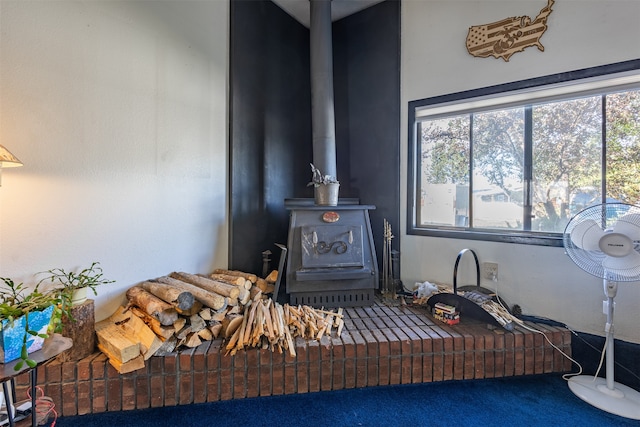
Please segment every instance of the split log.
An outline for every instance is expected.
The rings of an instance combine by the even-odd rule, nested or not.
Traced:
[[[278,322],[278,327],[281,335],[287,331],[288,331],[288,327],[285,325],[284,318],[284,310],[282,305],[273,303],[277,312]]]
[[[293,342],[293,338],[291,334],[290,329],[284,323],[284,311],[283,307],[279,304],[277,304],[278,313],[280,318],[281,326],[283,329],[285,334],[285,338],[287,346],[286,346],[291,356],[294,357],[296,356],[295,345]]]
[[[228,299],[221,295],[214,292],[207,291],[192,284],[170,277],[165,276],[157,279],[157,281],[177,288],[186,291],[190,292],[194,295],[195,299],[199,301],[204,305],[217,311],[225,309],[228,304]]]
[[[133,286],[127,290],[126,294],[127,298],[132,304],[137,306],[142,309],[150,315],[158,319],[162,325],[172,325],[178,317],[178,313],[173,306],[138,286]]]
[[[242,322],[244,316],[240,315],[235,315],[232,317],[228,317],[222,322],[224,333],[225,338],[230,338],[240,326]]]
[[[125,307],[120,306],[109,318],[113,323],[119,326],[132,338],[136,341],[140,342],[141,349],[140,350],[145,360],[147,360],[154,355],[158,348],[162,345],[162,341],[156,335],[143,321],[132,313],[125,311]]]
[[[177,345],[177,339],[174,334],[171,337],[164,341],[161,347],[156,351],[155,355],[158,356],[165,356],[173,352],[175,349]]]
[[[199,287],[208,291],[213,292],[231,298],[238,298],[239,292],[239,287],[204,277],[192,274],[181,272],[173,272],[168,276]]]
[[[226,313],[227,315],[234,314],[242,314],[244,310],[242,307],[238,306],[232,306],[234,307],[229,307]]]
[[[226,311],[228,312],[218,312],[212,313],[211,318],[211,320],[216,321],[222,322],[228,314],[231,314],[231,311]],[[232,308],[236,308],[237,306],[236,307],[232,307]]]
[[[255,303],[250,306],[249,305],[245,306],[245,312],[243,317],[246,318],[248,317],[247,322],[249,325],[249,327],[245,329],[242,339],[243,342],[249,342],[252,337],[251,334],[257,309],[260,304],[259,303]]]
[[[344,321],[341,315],[340,317],[337,326],[337,336],[340,337],[342,330],[344,326]],[[338,314],[342,315],[343,308],[339,308],[338,313]]]
[[[218,323],[208,326],[208,328],[211,332],[214,338],[218,338],[219,337],[222,330],[222,324],[218,322]]]
[[[162,283],[146,281],[138,285],[143,288],[143,289],[170,304],[180,311],[185,311],[191,309],[195,301],[193,294],[170,286]]]
[[[206,328],[203,329],[197,332],[198,336],[203,340],[205,341],[209,341],[213,339],[213,335],[210,329]]]
[[[121,363],[127,362],[141,355],[140,344],[134,341],[119,327],[108,319],[100,322],[96,323],[96,332],[98,340],[98,344],[103,352],[111,358],[115,359]]]
[[[193,332],[198,332],[202,330],[203,329],[205,329],[206,325],[205,321],[197,314],[193,314],[195,315],[190,316],[189,321],[191,328]]]
[[[190,334],[187,338],[184,343],[185,346],[191,348],[196,347],[202,344],[202,341],[199,336],[198,333],[195,332]]]
[[[181,330],[186,326],[187,322],[187,320],[183,317],[179,317],[173,325],[176,333]]]
[[[137,307],[130,307],[129,311],[135,315],[143,321],[161,340],[165,340],[174,335],[175,329],[173,326],[165,326],[161,325],[159,321],[155,318],[149,315],[145,312]]]
[[[258,346],[265,333],[264,317],[264,313],[261,308],[262,304],[261,301],[256,301],[256,309],[257,307],[255,318],[252,335],[251,344],[253,346]]]
[[[269,284],[266,280],[259,278],[258,278],[255,283],[256,286],[264,293],[268,293],[269,285]],[[273,290],[272,288],[271,293]]]
[[[276,270],[272,270],[271,272],[265,279],[268,283],[272,283],[270,284],[276,283],[278,276],[278,271]]]
[[[145,361],[142,355],[140,354],[136,357],[125,362],[118,360],[110,351],[110,350],[98,343],[99,350],[103,352],[108,358],[109,363],[121,374],[125,374],[141,369],[145,367]]]
[[[242,277],[246,279],[251,281],[251,283],[255,284],[258,278],[255,274],[248,273],[236,270],[216,269],[215,269],[213,273],[214,274],[223,274]]]
[[[236,350],[237,352],[236,344],[238,340],[241,331],[239,327],[230,338],[228,344],[227,342],[226,349],[228,350],[226,354],[229,354],[231,351],[231,355],[235,354]]]
[[[292,357],[296,357],[295,344],[293,343],[293,339],[291,334],[289,328],[285,328],[285,333],[289,352]]]
[[[244,347],[244,343],[243,339],[247,325],[247,320],[248,316],[247,315],[249,310],[249,306],[246,306],[245,309],[244,314],[242,317],[242,321],[238,335],[238,341],[236,346],[239,348],[243,348]]]
[[[251,300],[250,291],[244,288],[239,288],[240,292],[238,297],[238,301],[240,305],[245,305]]]
[[[181,330],[176,332],[176,336],[178,339],[179,340],[185,340],[192,332],[191,326],[189,325],[185,325]]]
[[[250,299],[255,301],[256,300],[262,297],[262,295],[263,291],[261,289],[254,285],[250,290]]]
[[[270,308],[269,308],[271,300],[267,300],[270,302],[266,305],[260,304],[262,308],[265,321],[267,334],[269,338],[275,338],[275,334],[274,327],[270,310]]]
[[[211,320],[212,316],[212,314],[210,308],[204,308],[200,310],[198,314],[203,320],[207,321]]]

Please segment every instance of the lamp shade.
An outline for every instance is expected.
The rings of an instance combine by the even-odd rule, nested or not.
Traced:
[[[23,163],[18,159],[8,150],[4,146],[0,145],[0,167],[2,168],[23,166]]]

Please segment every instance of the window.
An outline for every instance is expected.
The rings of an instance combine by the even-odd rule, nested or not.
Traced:
[[[414,234],[558,246],[562,246],[562,234],[569,219],[586,206],[607,201],[640,204],[640,59],[615,64],[416,101],[409,102],[409,161],[408,234]]]

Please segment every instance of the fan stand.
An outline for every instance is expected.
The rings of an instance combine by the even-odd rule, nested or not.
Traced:
[[[604,286],[607,299],[607,321],[605,329],[606,335],[606,379],[584,375],[571,377],[568,382],[570,390],[578,397],[589,404],[607,412],[624,417],[633,419],[640,420],[640,392],[627,386],[614,381],[614,339],[613,324],[614,298],[617,292],[617,282],[610,282],[604,278]]]

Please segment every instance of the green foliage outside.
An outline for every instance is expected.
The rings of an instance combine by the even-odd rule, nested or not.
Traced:
[[[532,127],[530,134],[532,150],[532,212],[534,216],[531,230],[561,231],[571,215],[590,203],[598,203],[601,199],[602,177],[602,138],[603,134],[602,115],[603,102],[600,95],[573,100],[538,105],[531,107]],[[525,108],[508,109],[422,122],[422,143],[423,181],[432,184],[451,184],[468,185],[470,174],[469,165],[471,153],[469,141],[473,139],[473,177],[480,177],[503,190],[515,204],[523,205],[523,184],[525,177]],[[631,91],[606,96],[606,176],[606,197],[634,205],[640,201],[640,187],[638,180],[640,169],[640,91]]]

